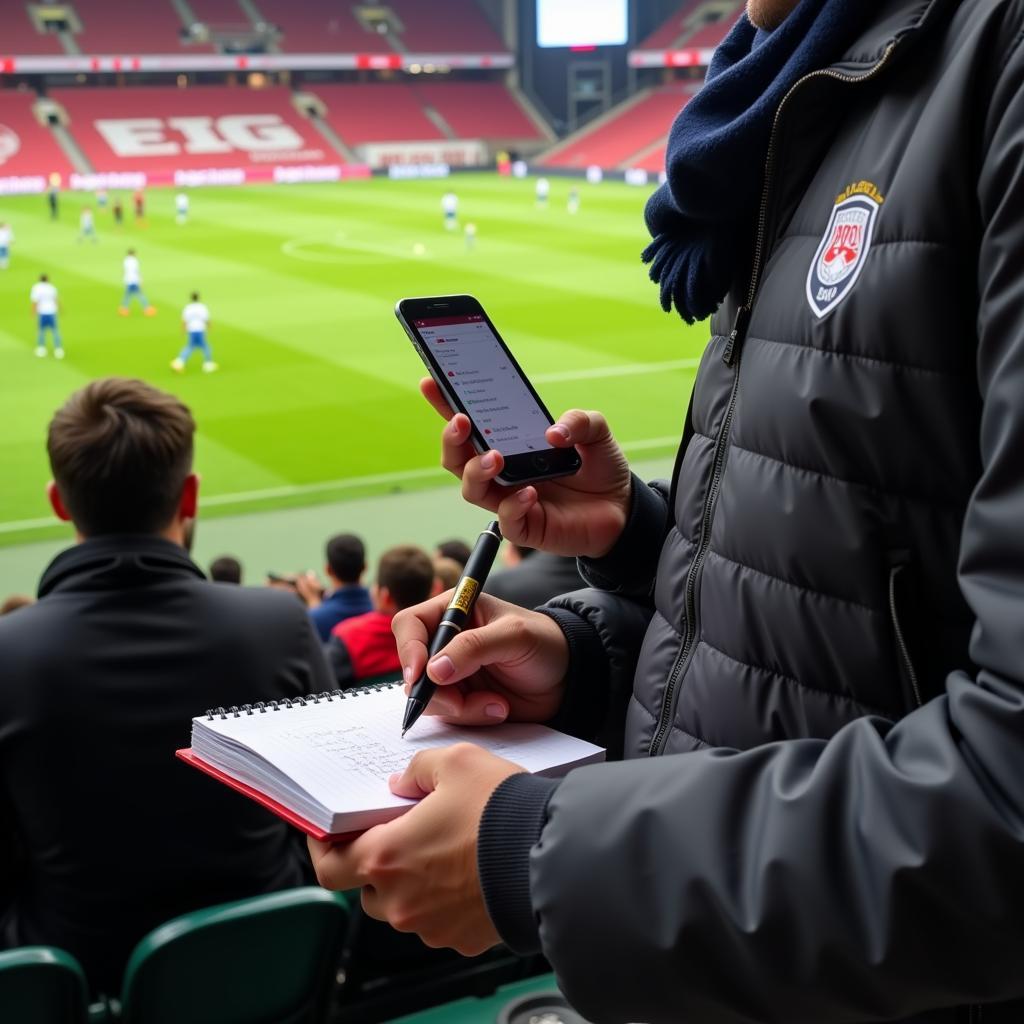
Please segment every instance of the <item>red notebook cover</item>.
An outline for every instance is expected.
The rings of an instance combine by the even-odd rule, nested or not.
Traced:
[[[351,841],[362,833],[354,832],[338,834],[328,833],[272,799],[268,796],[230,776],[196,756],[190,747],[176,750],[175,756],[184,762],[216,779],[264,807],[288,823],[315,839],[323,842],[338,843]]]

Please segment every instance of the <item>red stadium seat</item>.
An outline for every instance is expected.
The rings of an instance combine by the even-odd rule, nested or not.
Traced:
[[[488,53],[505,52],[507,47],[474,0],[446,0],[444,17],[439,17],[435,6],[422,0],[390,0],[389,5],[403,24],[401,39],[407,50],[414,53]]]
[[[421,100],[436,109],[460,139],[537,139],[545,137],[535,123],[529,118],[502,82],[470,82],[421,80],[415,87]]]
[[[106,0],[74,0],[74,8],[82,22],[82,31],[75,38],[82,53],[112,55],[130,55],[179,52],[182,48],[181,33],[185,26],[170,0],[149,0],[143,5],[113,4]],[[190,45],[189,50],[204,49]]]
[[[320,85],[310,88],[328,107],[326,120],[345,143],[352,145],[374,142],[389,142],[401,140],[423,141],[444,138],[443,132],[427,117],[412,87],[399,83],[349,83]]]
[[[258,8],[268,22],[277,26],[284,34],[280,45],[284,51],[294,53],[387,53],[393,48],[385,37],[366,30],[352,12],[351,5],[330,0],[259,0]]]
[[[64,54],[64,48],[57,34],[40,33],[29,18],[25,4],[10,4],[3,12],[2,34],[0,34],[0,56],[21,55]]]
[[[542,160],[546,165],[561,167],[585,167],[591,165],[613,168],[621,165],[632,166],[631,157],[641,153],[667,135],[675,117],[692,95],[693,86],[657,88],[636,102],[628,102],[610,119],[585,132],[564,148],[556,150],[553,155]]]
[[[48,129],[38,123],[32,111],[35,94],[3,89],[0,93],[0,177],[31,175],[46,175],[55,171],[67,176],[72,169],[67,158]]]

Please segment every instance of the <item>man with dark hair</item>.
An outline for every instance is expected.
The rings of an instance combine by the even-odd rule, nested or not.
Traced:
[[[392,619],[397,612],[425,601],[434,590],[434,566],[426,552],[416,546],[397,546],[385,552],[378,563],[377,576],[372,588],[373,610],[365,614],[345,620],[334,627],[325,649],[337,685],[344,688],[364,680],[393,672],[397,675],[400,665],[396,644],[391,628]]]
[[[450,558],[458,562],[460,566],[465,567],[469,559],[471,552],[471,548],[469,544],[463,540],[457,539],[451,539],[437,544],[436,555],[440,557]]]
[[[197,907],[301,884],[304,869],[288,828],[271,815],[176,764],[172,751],[188,742],[190,719],[208,708],[285,700],[330,687],[322,652],[300,604],[273,591],[216,586],[208,582],[183,549],[187,524],[197,513],[198,479],[192,468],[194,421],[181,401],[140,381],[112,378],[93,382],[71,396],[49,423],[48,448],[53,477],[47,493],[59,519],[73,522],[78,543],[56,557],[41,579],[38,603],[0,621],[0,877],[11,884],[0,912],[0,944],[55,944],[81,960],[94,990],[116,991],[132,944],[159,922]]]
[[[1024,280],[1024,9],[1018,0],[754,0],[714,55],[704,86],[675,119],[667,145],[667,183],[647,203],[648,258],[663,304],[690,322],[712,316],[672,480],[648,484],[633,475],[603,416],[574,409],[546,432],[550,445],[578,448],[584,468],[574,476],[513,489],[500,487],[501,454],[474,452],[467,417],[453,414],[431,381],[422,390],[447,417],[442,454],[469,500],[497,513],[506,538],[579,559],[589,586],[534,613],[482,596],[470,628],[428,662],[440,692],[434,710],[464,724],[485,724],[488,704],[507,717],[611,736],[626,760],[579,768],[560,781],[541,779],[472,745],[420,752],[392,791],[422,800],[400,819],[332,849],[313,843],[320,878],[343,889],[362,884],[364,909],[428,940],[472,953],[502,940],[518,952],[543,952],[577,1011],[593,1021],[659,1024],[1017,1024],[1024,1019]],[[395,620],[405,670],[417,677],[445,602],[442,597]]]
[[[209,567],[209,576],[212,581],[237,585],[242,584],[243,572],[242,565],[238,559],[232,556],[221,556],[212,561]]]
[[[360,583],[366,567],[366,555],[364,543],[357,535],[345,533],[333,536],[327,541],[325,573],[333,587],[325,593],[315,573],[311,572],[298,576],[295,585],[297,591],[308,607],[311,620],[322,642],[328,641],[335,626],[347,619],[372,611],[373,604],[369,590]]]

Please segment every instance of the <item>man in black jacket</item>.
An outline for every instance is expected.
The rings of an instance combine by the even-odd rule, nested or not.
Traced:
[[[325,664],[303,607],[292,597],[268,590],[224,587],[209,583],[184,550],[185,524],[196,515],[198,480],[192,469],[194,423],[188,409],[175,398],[136,380],[99,379],[71,396],[49,424],[48,447],[54,479],[48,495],[59,518],[72,521],[80,542],[57,557],[42,576],[37,604],[0,622],[0,936],[6,945],[59,945],[80,959],[95,991],[118,992],[127,955],[145,932],[168,918],[202,906],[303,884],[301,851],[287,827],[268,813],[175,761],[174,750],[188,744],[191,718],[209,708],[288,699],[331,688]]]
[[[394,790],[427,797],[405,817],[367,833],[346,849],[312,846],[322,882],[363,886],[368,911],[431,942],[474,952],[502,938],[519,950],[542,949],[577,1008],[595,1022],[839,1024],[886,1020],[933,1024],[1017,1024],[1024,1015],[1024,423],[1024,8],[1018,0],[764,0],[749,7],[762,32],[741,23],[715,57],[738,70],[713,76],[676,122],[672,137],[705,144],[669,150],[669,187],[652,205],[652,269],[668,301],[692,318],[716,306],[672,485],[633,479],[601,417],[569,413],[547,433],[551,444],[576,444],[584,461],[578,476],[510,493],[493,484],[502,459],[474,454],[465,417],[453,416],[444,434],[445,460],[470,500],[498,512],[507,538],[576,556],[592,588],[535,615],[481,599],[475,623],[429,664],[444,715],[485,725],[484,707],[592,733],[617,721],[627,760],[577,770],[560,784],[523,775],[505,761],[462,747],[418,756]],[[442,613],[437,600],[395,621],[407,674],[415,677],[426,662],[426,639]],[[734,148],[726,173],[692,173],[753,125],[753,141]],[[745,88],[735,123],[717,134],[715,102]],[[835,48],[807,59],[793,34]]]

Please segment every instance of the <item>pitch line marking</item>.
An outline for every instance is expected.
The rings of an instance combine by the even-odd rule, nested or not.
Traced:
[[[294,497],[328,491],[435,478],[443,481],[449,474],[439,466],[387,473],[367,475],[300,485],[293,485],[216,495],[200,499],[200,508],[218,507],[228,505],[242,505],[275,498]],[[43,529],[57,525],[56,517],[46,517],[0,523],[0,534]],[[626,452],[639,451],[676,446],[680,439],[675,435],[666,436],[621,443]]]

